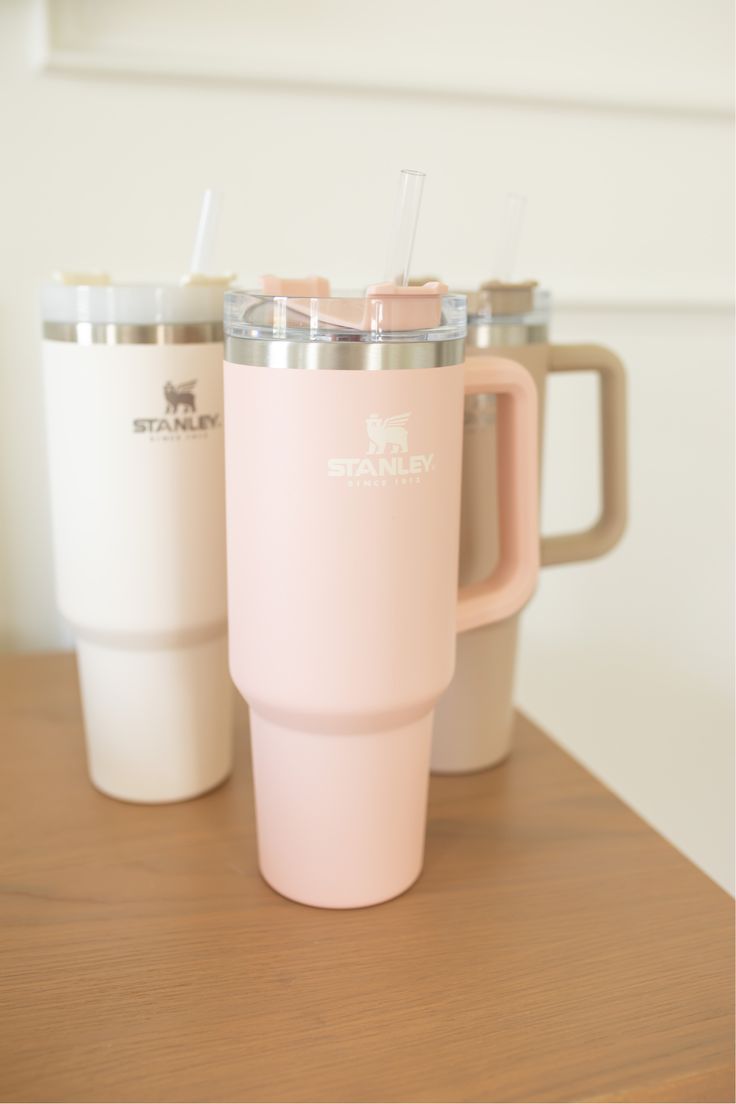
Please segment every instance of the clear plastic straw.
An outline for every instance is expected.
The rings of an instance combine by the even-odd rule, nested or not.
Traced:
[[[504,283],[512,283],[518,258],[518,250],[524,219],[526,204],[526,196],[510,192],[506,197],[503,221],[497,243],[495,258],[494,262],[495,278]]]
[[[386,280],[401,286],[407,286],[409,282],[409,274],[425,177],[425,173],[417,170],[403,169],[400,174],[399,187],[386,270]]]
[[[208,188],[203,193],[199,219],[190,266],[190,273],[206,274],[212,271],[215,243],[221,205],[222,193],[218,189]]]

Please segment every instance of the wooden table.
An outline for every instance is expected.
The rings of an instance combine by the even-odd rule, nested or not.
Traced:
[[[243,737],[234,778],[218,791],[194,802],[160,807],[130,806],[102,797],[87,783],[74,663],[67,655],[0,660],[0,849],[0,886],[2,891],[0,1095],[18,1101],[732,1101],[733,909],[730,899],[531,723],[519,717],[516,750],[508,763],[490,773],[432,780],[426,868],[408,895],[375,909],[338,913],[301,907],[278,897],[257,873],[250,776]]]

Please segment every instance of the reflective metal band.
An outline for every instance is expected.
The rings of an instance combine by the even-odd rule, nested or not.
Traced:
[[[43,339],[84,345],[103,344],[109,345],[134,344],[186,344],[219,343],[223,342],[223,323],[217,322],[155,324],[66,322],[47,322],[43,323]]]
[[[482,349],[508,347],[516,347],[529,344],[545,343],[548,339],[548,326],[544,323],[534,323],[491,321],[484,322],[470,319],[468,324],[467,341],[468,349]]]
[[[348,341],[326,342],[264,340],[227,336],[225,340],[225,360],[236,364],[312,370],[358,370],[371,371],[428,368],[461,364],[464,359],[464,340],[460,339],[442,341],[376,342]]]

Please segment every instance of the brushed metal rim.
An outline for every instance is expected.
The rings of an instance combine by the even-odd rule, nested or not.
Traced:
[[[107,345],[153,345],[222,343],[224,334],[222,322],[140,324],[122,323],[56,322],[43,322],[43,338],[48,340],[86,345],[102,344]]]
[[[231,363],[255,367],[265,366],[279,368],[310,370],[347,370],[384,371],[460,365],[464,360],[464,338],[430,342],[373,342],[351,341],[325,342],[296,342],[277,340],[263,340],[226,336],[225,341],[225,360]]]
[[[467,345],[469,349],[482,349],[508,347],[516,347],[525,345],[546,343],[548,339],[548,326],[544,323],[505,322],[499,321],[476,321],[468,319]]]

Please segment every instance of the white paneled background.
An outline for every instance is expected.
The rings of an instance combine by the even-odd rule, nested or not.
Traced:
[[[202,188],[213,183],[227,190],[218,260],[248,285],[262,272],[326,272],[337,286],[362,285],[382,276],[387,226],[399,167],[420,167],[429,174],[415,256],[416,272],[437,272],[457,287],[487,279],[502,197],[511,189],[530,197],[518,271],[551,285],[556,297],[555,338],[606,343],[623,355],[630,376],[632,499],[630,532],[605,561],[548,570],[525,617],[519,695],[522,706],[583,762],[722,885],[733,888],[733,435],[733,10],[730,0],[389,0],[374,0],[369,9],[353,0],[207,0],[5,0],[0,6],[0,243],[0,645],[13,649],[49,649],[69,644],[54,608],[38,350],[37,286],[55,268],[104,268],[118,277],[175,276],[186,266]],[[550,392],[544,518],[548,530],[586,523],[595,512],[595,394],[587,380],[559,379]]]

